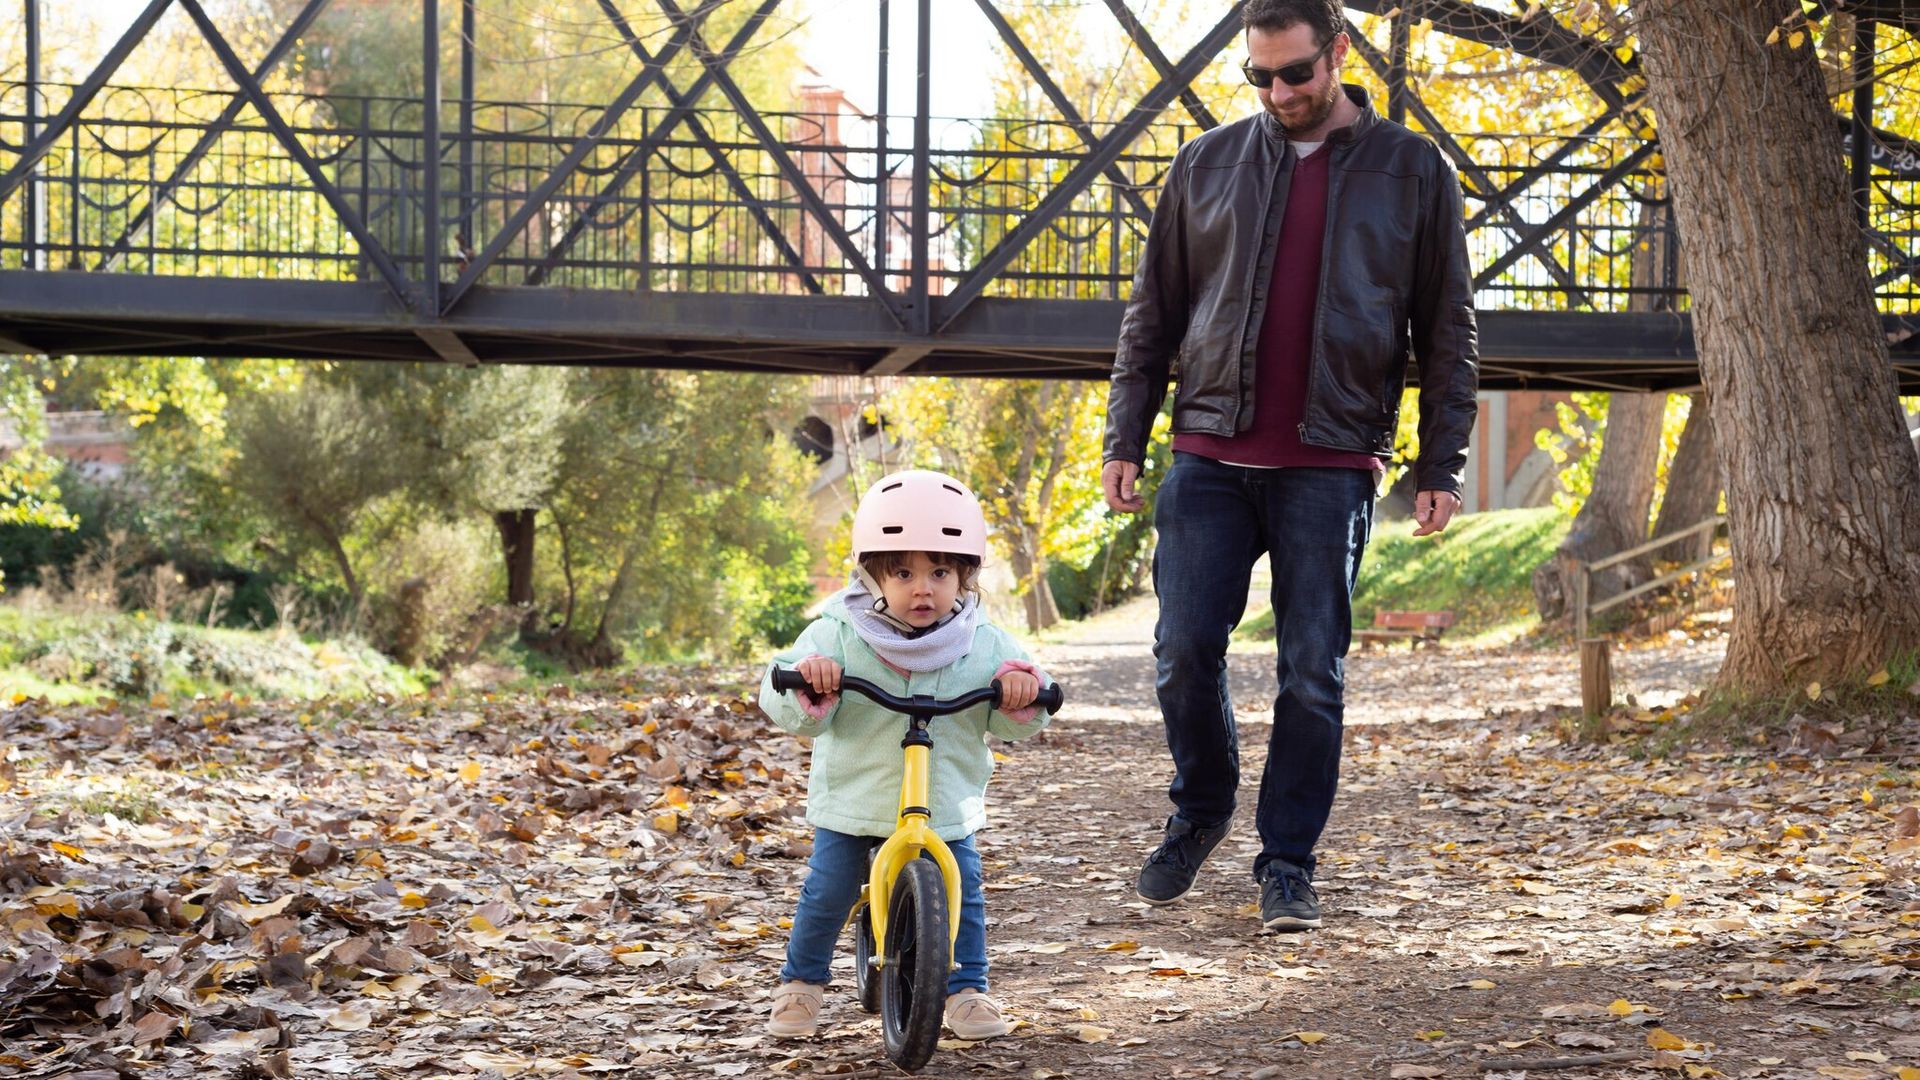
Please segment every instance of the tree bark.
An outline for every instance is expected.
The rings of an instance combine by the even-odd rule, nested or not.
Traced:
[[[534,564],[537,510],[531,509],[496,511],[493,516],[501,540],[502,552],[508,575],[507,601],[510,606],[529,610],[534,602]]]
[[[334,561],[348,590],[354,619],[358,620],[364,612],[364,592],[345,547],[342,531],[336,528],[328,517],[314,509],[296,503],[300,513],[313,533],[321,539],[322,545]]]
[[[612,640],[613,628],[616,624],[618,611],[630,586],[636,560],[652,536],[665,483],[656,477],[650,494],[647,512],[644,519],[635,525],[604,601],[596,629],[588,647],[595,657],[606,658],[598,666],[609,666],[619,653]]]
[[[1665,394],[1614,393],[1609,404],[1602,451],[1595,467],[1592,488],[1569,532],[1550,561],[1535,572],[1533,586],[1542,618],[1556,618],[1569,613],[1575,592],[1572,583],[1581,563],[1595,562],[1646,541],[1665,409]],[[1652,578],[1650,561],[1644,557],[1615,565],[1591,576],[1589,600],[1598,602]]]
[[[1727,479],[1736,597],[1721,685],[1751,691],[1780,691],[1808,680],[1835,681],[1873,671],[1893,655],[1920,645],[1920,466],[1901,419],[1885,338],[1877,316],[1829,100],[1811,42],[1769,33],[1799,16],[1798,0],[1638,0],[1634,9],[1682,236],[1686,236],[1698,358],[1718,429],[1718,453]]]
[[[1712,417],[1704,394],[1694,394],[1684,429],[1668,472],[1668,483],[1658,514],[1654,535],[1661,536],[1698,523],[1715,514],[1724,488]],[[1679,562],[1689,562],[1704,558],[1710,553],[1714,536],[1712,532],[1703,531],[1665,546],[1655,552],[1655,559]]]

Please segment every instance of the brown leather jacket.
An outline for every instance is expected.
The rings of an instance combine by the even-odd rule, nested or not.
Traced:
[[[1362,110],[1358,121],[1329,135],[1328,213],[1301,439],[1312,446],[1390,456],[1410,352],[1418,364],[1420,455],[1414,467],[1417,490],[1460,491],[1469,436],[1477,414],[1477,334],[1459,188],[1454,168],[1431,142],[1374,113],[1361,87],[1344,89]],[[1103,459],[1142,462],[1148,434],[1175,374],[1174,431],[1232,435],[1252,424],[1256,347],[1295,157],[1279,122],[1264,112],[1204,133],[1179,149],[1158,202],[1122,325],[1110,388]]]

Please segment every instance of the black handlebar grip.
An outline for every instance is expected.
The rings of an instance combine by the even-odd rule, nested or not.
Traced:
[[[805,676],[796,669],[783,668],[775,666],[772,671],[772,686],[776,692],[791,692],[807,688],[809,684]]]
[[[1064,693],[1060,685],[1056,683],[1043,688],[1036,698],[1034,704],[1049,714],[1057,714],[1062,706],[1064,698]]]

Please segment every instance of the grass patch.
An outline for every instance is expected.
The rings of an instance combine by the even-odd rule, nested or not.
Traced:
[[[1434,536],[1414,538],[1409,521],[1395,520],[1377,526],[1364,559],[1352,606],[1355,628],[1370,626],[1376,610],[1452,610],[1457,621],[1445,636],[1450,643],[1483,644],[1508,642],[1538,630],[1531,585],[1532,571],[1551,556],[1565,534],[1571,521],[1554,507],[1483,512],[1455,518],[1447,530]],[[1235,634],[1240,639],[1273,637],[1273,615],[1269,607],[1247,618]]]
[[[42,698],[59,703],[166,695],[180,697],[233,693],[256,697],[303,699],[420,693],[426,689],[426,676],[397,664],[362,642],[302,638],[292,633],[211,628],[152,619],[142,614],[67,614],[0,606],[0,698]]]

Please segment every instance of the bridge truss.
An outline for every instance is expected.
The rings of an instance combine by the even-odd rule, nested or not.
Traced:
[[[89,355],[181,355],[626,365],[840,374],[1102,378],[1157,192],[1178,145],[1221,121],[1194,87],[1239,41],[1238,4],[1170,50],[1124,0],[1102,1],[1155,77],[1129,108],[1109,117],[1086,116],[1008,16],[1016,0],[972,0],[1053,113],[1046,118],[945,120],[931,115],[928,81],[941,13],[967,0],[879,0],[877,109],[769,112],[754,101],[732,69],[790,0],[596,0],[606,36],[626,52],[630,78],[605,102],[484,101],[475,94],[475,0],[390,1],[420,7],[421,47],[422,93],[404,97],[309,92],[275,78],[331,0],[293,2],[269,47],[246,58],[201,0],[148,0],[81,83],[43,82],[40,0],[16,0],[25,22],[16,78],[0,83],[0,351]],[[1356,32],[1353,69],[1384,87],[1383,111],[1434,138],[1463,178],[1487,387],[1684,389],[1697,383],[1686,299],[1637,57],[1543,11],[1529,17],[1459,0],[1355,0],[1348,8],[1384,22],[1382,44]],[[1876,123],[1876,35],[1909,34],[1915,19],[1898,0],[1855,4],[1852,115],[1835,116],[1902,385],[1920,392],[1920,147]],[[1450,131],[1411,76],[1414,27],[1431,29],[1574,77],[1600,106],[1571,131]],[[115,80],[120,67],[171,9],[185,14],[232,84],[225,88],[138,87]],[[918,95],[903,110],[887,99],[894,20],[911,26]],[[448,33],[456,38],[454,73],[442,72]],[[635,27],[640,14],[670,31],[649,36]]]

